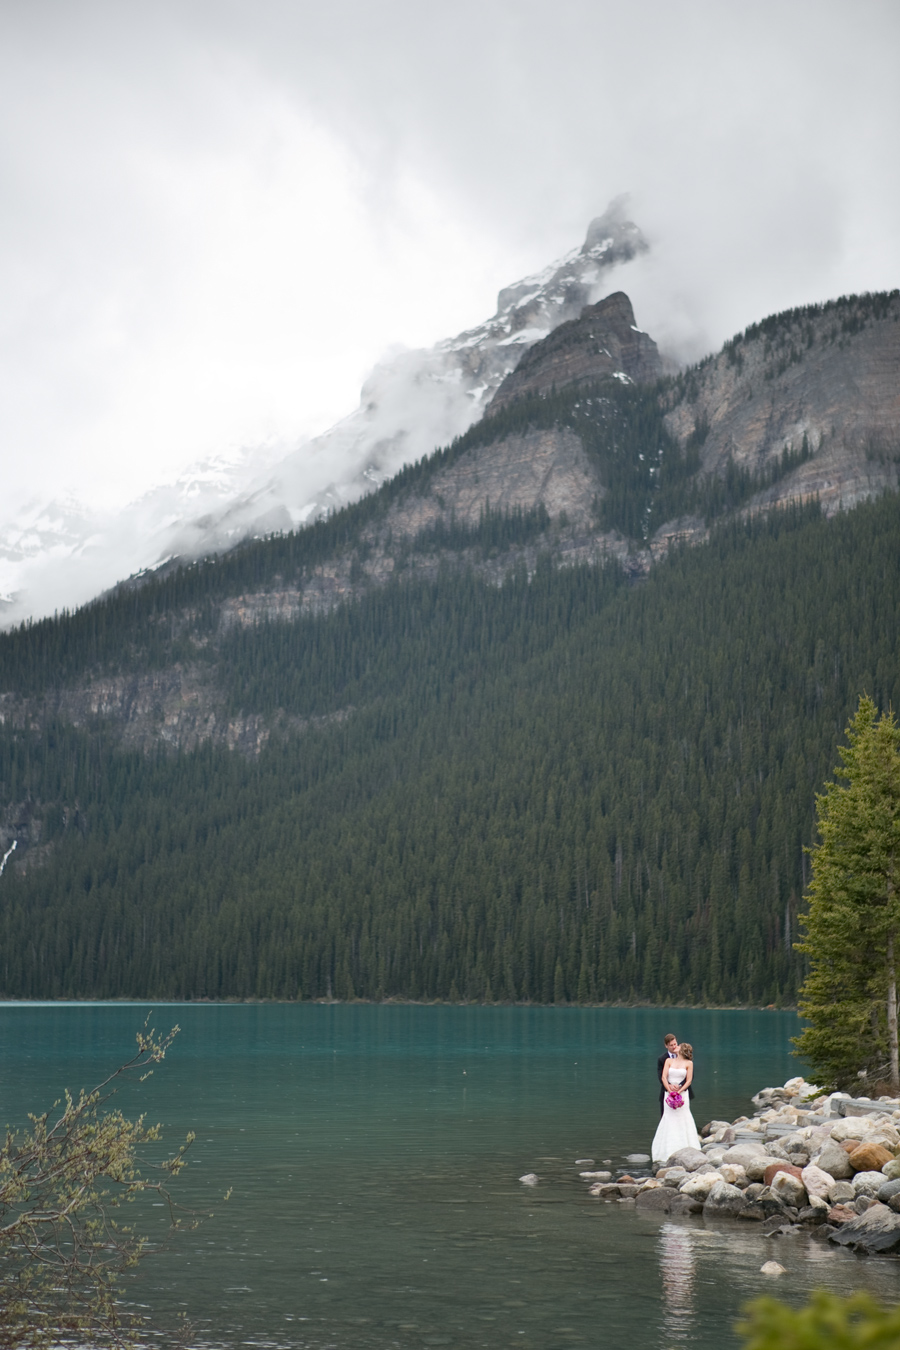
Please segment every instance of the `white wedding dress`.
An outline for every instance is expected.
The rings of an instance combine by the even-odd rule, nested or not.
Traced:
[[[672,1109],[664,1099],[663,1113],[651,1146],[651,1158],[654,1163],[665,1163],[667,1159],[679,1150],[686,1147],[700,1148],[701,1142],[691,1113],[689,1096],[683,1093],[684,1104],[680,1107]],[[682,1084],[686,1077],[686,1069],[669,1069],[669,1082],[672,1087]]]

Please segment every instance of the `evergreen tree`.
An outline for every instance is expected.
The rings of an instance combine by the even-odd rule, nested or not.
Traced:
[[[798,946],[811,957],[812,970],[801,992],[800,1009],[810,1024],[796,1041],[799,1052],[809,1059],[816,1073],[846,1084],[860,1068],[875,1079],[888,1072],[892,1092],[899,1089],[896,961],[900,939],[900,896],[897,885],[900,862],[900,731],[891,712],[878,717],[874,700],[863,696],[847,730],[848,745],[840,750],[842,766],[835,771],[845,784],[831,782],[817,798],[818,843],[812,848],[813,878],[809,890],[809,909],[803,920],[807,938]]]

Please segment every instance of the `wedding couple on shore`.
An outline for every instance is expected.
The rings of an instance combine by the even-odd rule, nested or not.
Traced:
[[[693,1050],[691,1045],[685,1042],[679,1044],[674,1034],[670,1033],[664,1037],[665,1050],[658,1060],[658,1075],[660,1082],[660,1122],[651,1146],[651,1158],[654,1163],[663,1163],[680,1149],[687,1147],[700,1148],[701,1143],[691,1111],[690,1100],[693,1096]]]

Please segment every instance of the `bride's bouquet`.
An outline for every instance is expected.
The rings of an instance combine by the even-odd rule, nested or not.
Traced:
[[[666,1096],[666,1104],[672,1109],[680,1108],[684,1103],[684,1098],[677,1090],[673,1090]]]

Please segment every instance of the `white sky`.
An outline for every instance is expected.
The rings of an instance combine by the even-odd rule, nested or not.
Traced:
[[[752,5],[589,0],[226,0],[0,0],[0,456],[4,520],[27,498],[70,493],[113,509],[203,455],[255,445],[286,448],[352,410],[364,374],[390,344],[427,345],[489,316],[499,288],[579,243],[590,218],[622,191],[654,248],[628,273],[639,324],[684,355],[699,355],[757,317],[797,303],[900,284],[900,79],[900,7],[895,0],[755,0]]]

